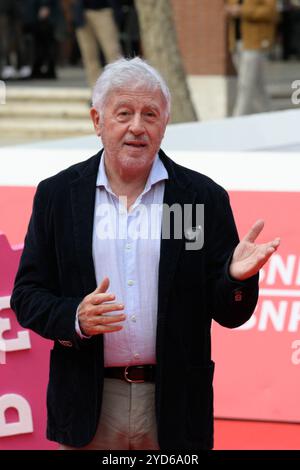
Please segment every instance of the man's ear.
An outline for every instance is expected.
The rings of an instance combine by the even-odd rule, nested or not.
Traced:
[[[165,128],[163,133],[163,137],[161,138],[164,138],[165,134],[166,128],[170,121],[170,113],[168,113],[168,115],[166,117]]]
[[[94,107],[92,107],[90,111],[90,115],[93,122],[93,123],[97,136],[101,137],[101,130],[100,115],[96,108]]]
[[[166,126],[170,123],[171,115],[171,113],[169,112],[166,119]]]

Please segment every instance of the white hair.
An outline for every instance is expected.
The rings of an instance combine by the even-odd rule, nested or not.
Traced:
[[[170,115],[171,98],[169,89],[166,83],[158,71],[151,66],[145,61],[138,57],[136,57],[131,59],[121,58],[105,66],[103,73],[99,77],[96,83],[93,91],[92,102],[93,106],[98,109],[99,112],[103,113],[107,99],[110,93],[114,91],[121,90],[125,88],[132,90],[137,90],[142,88],[151,91],[160,90],[166,102],[166,114]]]

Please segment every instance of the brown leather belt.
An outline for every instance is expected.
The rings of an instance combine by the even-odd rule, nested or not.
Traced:
[[[136,365],[138,366],[116,367],[109,367],[104,369],[104,376],[107,378],[113,378],[123,380],[132,383],[155,382],[155,373],[156,365]]]

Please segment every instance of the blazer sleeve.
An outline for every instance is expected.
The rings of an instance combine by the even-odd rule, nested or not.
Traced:
[[[61,295],[59,284],[59,276],[56,262],[54,237],[52,228],[51,202],[46,180],[38,185],[34,200],[32,213],[18,270],[11,299],[11,307],[15,312],[19,323],[25,328],[31,329],[43,337],[54,340],[72,340],[76,343],[78,339],[75,329],[75,322],[76,310],[82,298],[65,297]]]
[[[241,325],[247,321],[251,316],[255,308],[258,297],[258,274],[244,281],[235,280],[229,276],[229,267],[234,250],[239,241],[238,235],[229,200],[228,194],[224,190],[218,200],[218,206],[214,214],[213,226],[209,252],[210,278],[212,306],[211,307],[213,319],[225,327],[233,328]]]

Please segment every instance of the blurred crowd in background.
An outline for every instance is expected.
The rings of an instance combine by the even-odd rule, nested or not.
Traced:
[[[140,54],[141,50],[137,15],[133,0],[0,0],[0,75],[3,80],[13,80],[42,78],[53,79],[57,77],[56,67],[66,65],[81,65],[82,59],[90,60],[88,54],[93,54],[96,49],[92,41],[95,37],[100,47],[95,54],[100,50],[99,61],[103,64],[115,58],[110,53],[110,46],[114,39],[111,35],[107,42],[101,43],[102,38],[108,37],[107,25],[109,20],[106,14],[111,12],[116,32],[117,52],[129,56]],[[86,8],[96,13],[106,13],[100,28],[93,28],[93,22],[98,21],[99,17],[89,19],[88,24],[82,25],[82,11]],[[94,36],[95,30],[102,31],[105,26],[106,32],[101,39]]]
[[[38,78],[56,79],[57,75],[55,67],[67,65],[84,65],[87,70],[87,77],[90,84],[99,70],[88,70],[88,64],[93,62],[90,56],[97,54],[102,65],[111,60],[121,51],[125,56],[132,56],[142,53],[139,31],[138,19],[133,0],[0,0],[0,75],[3,80],[20,80]],[[286,60],[293,59],[300,60],[300,0],[282,0],[277,2],[279,14],[275,45],[279,53],[273,54],[270,50],[270,58]],[[100,24],[100,11],[102,15],[104,11],[111,12],[116,31],[114,40],[114,30],[110,27],[101,37],[97,37],[96,31],[103,31],[103,27],[95,28],[95,24]],[[91,17],[83,29],[81,13],[85,8],[97,12],[99,16]],[[101,20],[107,29],[110,23],[107,16]],[[100,48],[96,47],[96,40]]]
[[[279,24],[279,30],[280,36],[282,43],[282,59],[287,60],[291,57],[295,56],[298,59],[300,59],[300,0],[282,0],[279,4],[279,10],[281,13],[281,20]]]

